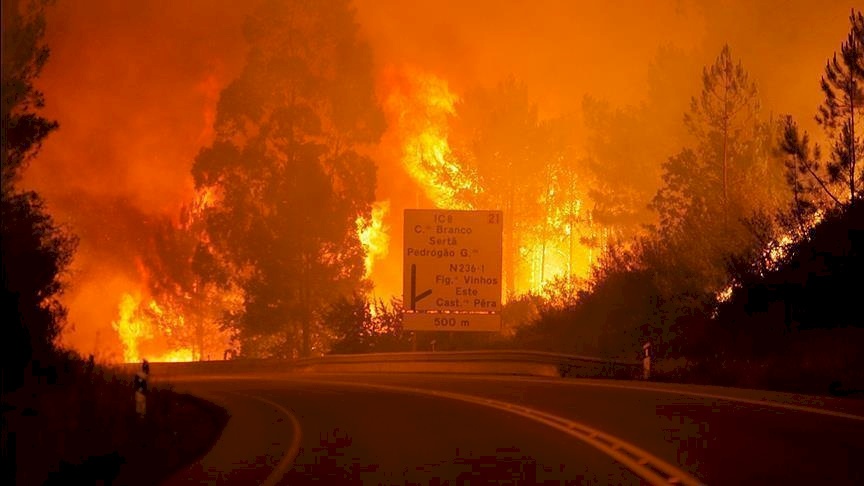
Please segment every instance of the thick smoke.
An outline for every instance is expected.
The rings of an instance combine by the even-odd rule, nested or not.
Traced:
[[[53,52],[39,83],[47,98],[46,116],[59,120],[61,129],[50,136],[24,182],[44,195],[53,214],[82,238],[67,302],[74,327],[64,334],[64,341],[85,353],[97,348],[120,352],[111,328],[122,293],[139,290],[144,285],[136,264],[155,218],[177,218],[181,206],[193,198],[189,169],[198,150],[212,139],[212,123],[219,92],[240,71],[246,50],[242,35],[245,18],[255,2],[155,1],[133,2],[59,0],[49,15],[47,40]],[[477,86],[490,87],[510,75],[525,83],[543,118],[573,113],[577,121],[586,95],[620,108],[646,103],[654,107],[658,125],[669,126],[670,138],[680,136],[680,121],[692,95],[696,94],[702,67],[711,63],[726,42],[760,87],[764,109],[773,114],[791,113],[799,120],[811,120],[819,99],[818,81],[825,63],[847,31],[848,2],[693,2],[680,0],[616,4],[546,0],[533,2],[357,0],[357,21],[374,49],[382,100],[387,98],[394,72],[422,72],[446,81],[456,97]],[[390,252],[373,273],[381,296],[399,292],[401,214],[404,208],[430,203],[419,199],[394,146],[400,121],[393,119],[381,145],[372,149],[379,166],[379,199],[390,203],[385,223],[392,231]]]

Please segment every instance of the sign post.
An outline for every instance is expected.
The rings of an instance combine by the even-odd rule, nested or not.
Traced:
[[[651,342],[647,342],[643,344],[644,357],[643,358],[643,380],[650,380],[651,372]]]
[[[403,266],[403,298],[405,309],[403,325],[405,329],[417,331],[441,330],[448,331],[501,331],[502,250],[503,216],[500,210],[475,211],[406,209],[404,215]]]
[[[146,396],[148,392],[148,383],[150,367],[147,359],[143,360],[141,370],[137,372],[134,378],[135,398],[135,404],[136,412],[140,418],[144,418],[146,415]]]

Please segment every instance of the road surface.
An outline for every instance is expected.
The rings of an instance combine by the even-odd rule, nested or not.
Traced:
[[[168,481],[172,484],[356,484],[474,484],[864,484],[864,400],[838,400],[720,388],[645,384],[637,382],[458,375],[406,374],[257,374],[174,377],[176,386],[224,405],[233,416],[219,441],[205,458]]]

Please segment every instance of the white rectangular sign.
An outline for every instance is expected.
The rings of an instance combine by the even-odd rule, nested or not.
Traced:
[[[501,314],[457,313],[417,312],[403,314],[403,325],[406,329],[428,331],[499,331],[501,326]]]
[[[502,251],[503,217],[501,211],[419,210],[405,209],[403,249],[403,294],[406,316],[413,312],[477,312],[483,315],[500,312],[502,283]],[[405,321],[406,329],[414,329],[409,321],[420,323],[413,317]],[[480,318],[484,323],[491,324],[494,319]],[[498,317],[496,327],[488,330],[498,330],[501,321]],[[472,326],[452,326],[452,330]],[[423,330],[432,328],[423,323]]]

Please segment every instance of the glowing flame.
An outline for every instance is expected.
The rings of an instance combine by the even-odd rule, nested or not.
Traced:
[[[194,360],[193,350],[186,348],[169,351],[163,354],[150,357],[148,360],[155,362],[189,362]]]
[[[392,88],[384,104],[390,118],[399,128],[402,150],[401,159],[408,173],[421,187],[426,197],[432,201],[436,207],[452,209],[470,209],[469,205],[457,196],[464,191],[477,192],[477,184],[463,169],[450,147],[448,139],[448,117],[453,115],[458,97],[450,91],[447,82],[433,75],[407,69],[393,75],[395,79],[390,83]]]
[[[449,142],[450,123],[457,114],[459,97],[449,90],[448,82],[433,74],[408,68],[390,70],[385,77],[386,94],[384,106],[398,152],[394,154],[425,196],[435,207],[445,209],[488,209],[472,207],[477,195],[502,190],[496,187],[483,187],[478,176],[471,168],[471,154],[454,153]],[[544,293],[546,285],[559,278],[578,279],[587,277],[591,258],[590,249],[584,243],[586,226],[582,212],[581,190],[572,170],[559,167],[548,178],[549,187],[534,201],[539,208],[529,221],[520,221],[520,225],[510,227],[514,233],[512,240],[517,247],[503,250],[513,252],[513,288],[507,291]],[[418,194],[416,207],[423,206]]]
[[[219,187],[215,186],[209,186],[196,191],[192,205],[192,216],[197,217],[201,215],[204,210],[215,206],[218,204],[220,197]]]
[[[517,290],[526,290],[548,296],[548,284],[558,279],[565,278],[572,280],[586,278],[590,268],[590,252],[580,240],[580,234],[587,229],[580,221],[582,202],[574,197],[565,198],[555,192],[555,188],[550,188],[541,205],[545,210],[545,214],[531,232],[521,235],[521,241],[526,242],[520,249],[524,268],[523,277],[516,282]]]
[[[140,362],[143,358],[155,362],[172,362],[191,361],[195,358],[192,349],[183,347],[156,353],[142,353],[142,348],[146,346],[152,346],[153,341],[158,341],[160,337],[156,325],[141,312],[142,299],[140,295],[127,293],[122,296],[118,306],[119,318],[111,324],[113,328],[117,333],[123,347],[123,362]],[[165,316],[164,310],[152,299],[146,306],[157,316]]]
[[[381,259],[387,256],[390,242],[390,238],[388,233],[389,228],[384,225],[383,220],[385,216],[389,211],[390,205],[389,201],[380,201],[373,204],[370,219],[358,217],[356,221],[358,236],[366,254],[364,263],[365,267],[364,278],[370,277],[375,259]]]
[[[127,293],[122,296],[119,306],[119,316],[118,320],[113,322],[112,326],[117,332],[123,346],[123,358],[125,362],[138,362],[140,357],[138,350],[138,346],[139,340],[152,337],[150,325],[135,318],[140,302],[140,296],[134,296]]]

